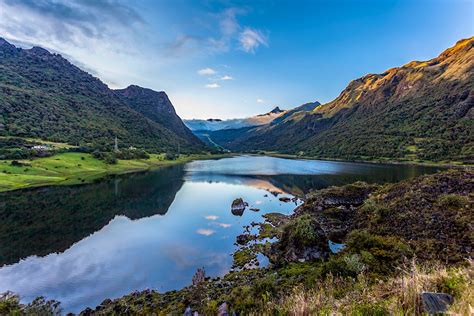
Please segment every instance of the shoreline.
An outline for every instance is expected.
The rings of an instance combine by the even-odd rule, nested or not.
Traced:
[[[7,194],[14,191],[33,189],[43,187],[73,185],[89,184],[101,179],[105,179],[110,176],[123,175],[150,171],[169,166],[186,163],[197,160],[208,160],[225,158],[235,156],[234,154],[213,154],[209,155],[197,154],[182,156],[175,160],[160,160],[156,154],[147,159],[119,160],[118,164],[107,165],[102,161],[92,157],[90,154],[82,153],[64,153],[49,157],[30,160],[20,160],[25,166],[18,169],[28,170],[34,163],[55,160],[59,160],[65,156],[77,156],[86,157],[93,160],[93,164],[98,164],[100,169],[93,169],[89,168],[82,170],[78,168],[60,174],[47,176],[42,174],[8,173],[0,173],[0,194]],[[40,171],[46,173],[51,171],[40,163],[32,168],[39,167]],[[3,164],[7,164],[4,168],[10,167],[11,160],[0,160],[0,170]],[[68,166],[60,165],[60,168],[68,168]],[[77,167],[81,166],[78,163]]]
[[[51,175],[16,173],[0,172],[0,194],[21,190],[61,185],[74,185],[89,184],[101,179],[104,179],[110,176],[121,175],[150,171],[169,166],[186,163],[197,160],[208,160],[234,157],[239,155],[260,156],[265,156],[286,159],[314,160],[354,163],[381,164],[392,165],[406,165],[430,167],[436,167],[450,169],[473,169],[474,165],[459,164],[453,163],[433,163],[409,161],[385,160],[364,160],[358,159],[348,160],[337,158],[326,158],[302,156],[272,152],[265,152],[264,155],[253,153],[198,154],[184,155],[175,160],[163,160],[160,155],[154,154],[148,159],[119,160],[118,164],[109,165],[85,153],[65,153],[52,156],[51,157],[20,161],[26,164],[26,169],[35,162],[45,160],[57,160],[64,155],[72,155],[85,156],[94,159],[94,163],[100,164],[100,169],[96,170],[92,169],[87,169],[81,170],[78,164],[66,172],[58,175]],[[0,160],[0,169],[2,166],[2,162],[10,164],[11,160]],[[16,180],[24,176],[26,179],[19,185],[16,183],[23,180]],[[61,166],[65,168],[69,167]]]
[[[444,163],[426,162],[412,161],[386,160],[374,160],[352,159],[351,160],[338,158],[317,157],[303,156],[299,156],[290,154],[286,154],[273,152],[265,152],[264,156],[268,156],[278,158],[309,160],[333,161],[338,162],[361,163],[376,164],[401,165],[423,166],[428,167],[438,167],[445,168],[470,169],[474,168],[474,164],[468,164]],[[261,155],[253,153],[246,153],[249,155],[261,156]]]

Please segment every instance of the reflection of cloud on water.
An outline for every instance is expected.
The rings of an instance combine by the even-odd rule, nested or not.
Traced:
[[[210,249],[202,249],[203,245],[182,243],[167,234],[165,229],[156,229],[156,225],[164,219],[160,216],[131,221],[122,215],[109,222],[108,226],[77,243],[62,253],[54,253],[44,257],[31,256],[16,264],[0,268],[0,293],[9,290],[20,293],[23,302],[29,302],[38,296],[44,295],[49,299],[53,298],[61,302],[67,312],[78,312],[87,306],[94,307],[106,298],[116,298],[133,291],[151,288],[164,291],[188,285],[197,267],[204,266],[211,276],[221,276],[230,268],[231,260],[228,253]]]
[[[223,228],[228,228],[232,226],[231,224],[224,223],[220,223],[216,222],[215,223],[211,223],[213,224]]]
[[[196,232],[201,235],[208,236],[212,235],[217,232],[216,231],[209,229],[198,229]]]

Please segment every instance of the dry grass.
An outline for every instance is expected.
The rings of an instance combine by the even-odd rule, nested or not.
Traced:
[[[448,293],[454,296],[454,303],[450,308],[449,315],[474,315],[474,286],[473,282],[474,272],[474,266],[473,261],[469,261],[465,266],[457,268],[433,267],[419,267],[413,261],[400,270],[399,276],[384,282],[380,281],[376,282],[370,281],[368,277],[362,274],[356,279],[343,279],[330,276],[326,279],[318,282],[312,290],[306,290],[302,287],[294,288],[291,294],[280,300],[269,302],[264,314],[308,315],[419,315],[423,313],[420,293],[427,291]]]

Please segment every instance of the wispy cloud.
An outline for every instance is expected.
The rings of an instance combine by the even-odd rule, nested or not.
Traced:
[[[257,98],[256,102],[259,103],[264,103],[265,101],[263,99],[259,98]]]
[[[196,232],[201,235],[208,236],[212,235],[216,232],[214,230],[208,229],[198,229]]]
[[[222,87],[218,84],[216,83],[209,83],[211,84],[206,84],[205,87],[210,89],[214,89]]]
[[[260,31],[252,28],[246,27],[240,34],[239,40],[241,47],[242,50],[249,53],[255,53],[256,49],[261,45],[268,46],[268,40],[266,36]]]
[[[207,220],[213,220],[213,221],[218,219],[219,217],[215,215],[209,215],[205,217]]]
[[[220,80],[227,81],[227,80],[231,80],[235,79],[233,77],[228,75],[225,75],[221,77]]]
[[[129,38],[123,34],[138,31],[145,23],[141,16],[132,8],[115,0],[93,1],[82,1],[76,0],[68,1],[60,0],[56,1],[48,0],[37,1],[25,0],[0,0],[0,31],[5,37],[27,43],[46,46],[52,48],[60,48],[71,44],[82,47],[95,40],[99,40],[112,45],[111,39],[115,44],[117,49],[130,51],[130,45],[116,45]]]
[[[214,69],[207,67],[208,68],[204,68],[197,71],[198,74],[202,76],[208,76],[213,75],[217,73]]]

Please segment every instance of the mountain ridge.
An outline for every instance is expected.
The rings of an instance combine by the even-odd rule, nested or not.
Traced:
[[[121,146],[132,146],[151,151],[176,151],[177,144],[183,145],[183,152],[203,151],[206,146],[191,134],[181,137],[161,124],[146,117],[132,108],[102,81],[77,67],[59,54],[51,53],[42,48],[36,47],[29,49],[18,48],[2,38],[0,45],[0,135],[39,138],[47,140],[67,142],[76,145],[82,145],[111,150],[113,143],[113,139],[117,137]]]
[[[232,150],[245,151],[264,150],[315,157],[347,159],[371,159],[386,158],[402,160],[426,160],[431,161],[454,160],[470,163],[474,161],[473,111],[474,99],[474,49],[474,36],[457,42],[453,47],[449,48],[436,57],[427,61],[410,62],[403,66],[390,69],[381,74],[370,74],[350,82],[337,98],[330,102],[316,107],[313,111],[292,115],[276,124],[233,131],[213,132],[211,136],[217,144]]]

